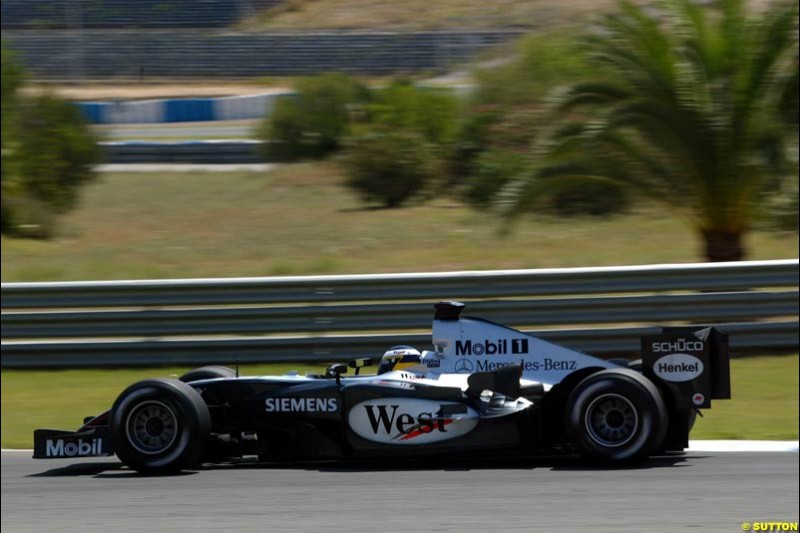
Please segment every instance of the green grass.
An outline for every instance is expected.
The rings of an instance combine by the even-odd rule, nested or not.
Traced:
[[[189,366],[163,368],[67,370],[52,371],[32,370],[3,370],[0,374],[1,387],[0,420],[2,427],[2,448],[32,448],[32,431],[37,428],[77,429],[85,416],[98,414],[111,406],[115,399],[124,388],[137,381],[155,377],[177,377],[189,370]],[[308,365],[274,364],[270,365],[249,365],[240,367],[241,375],[276,375],[291,370],[321,372],[325,367]]]
[[[128,385],[140,379],[163,376],[177,376],[189,369],[185,368],[166,368],[44,371],[38,370],[3,370],[0,374],[2,448],[28,448],[32,447],[32,433],[35,428],[77,429],[84,416],[98,413],[110,406],[118,394]],[[733,359],[732,364],[732,381],[733,399],[728,401],[715,401],[712,409],[704,412],[704,417],[697,420],[692,439],[798,439],[798,355]],[[323,368],[306,365],[270,365],[242,366],[242,375],[279,374],[292,369],[320,372]]]
[[[798,355],[786,355],[731,360],[732,400],[713,401],[713,409],[703,412],[704,417],[698,418],[691,436],[695,439],[747,439],[798,440]]]
[[[85,189],[80,207],[60,219],[57,237],[46,242],[2,237],[2,282],[25,281],[210,277],[504,269],[685,262],[699,261],[701,246],[695,234],[682,222],[657,207],[642,205],[630,214],[607,219],[568,219],[533,216],[522,219],[510,233],[503,233],[499,218],[470,209],[454,199],[442,198],[395,210],[366,208],[350,190],[341,185],[344,178],[332,162],[281,166],[264,173],[108,173]],[[746,240],[750,259],[797,258],[798,233],[752,232]]]

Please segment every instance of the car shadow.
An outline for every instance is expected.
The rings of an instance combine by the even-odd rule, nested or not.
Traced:
[[[707,458],[702,455],[687,456],[681,452],[652,458],[630,465],[605,466],[590,464],[576,456],[547,456],[476,458],[448,458],[426,459],[411,458],[395,459],[378,459],[318,462],[261,462],[253,458],[230,463],[209,464],[172,474],[142,474],[129,469],[119,462],[97,462],[72,464],[25,476],[33,477],[89,476],[100,479],[117,479],[159,477],[173,477],[194,475],[206,471],[232,471],[240,469],[289,470],[301,470],[321,472],[342,473],[410,471],[457,471],[514,469],[519,470],[545,469],[559,471],[647,470],[690,466],[693,461]]]
[[[349,472],[436,471],[456,471],[514,469],[524,470],[541,469],[573,471],[624,470],[643,470],[691,466],[689,461],[703,457],[694,455],[690,458],[681,453],[654,457],[631,465],[604,466],[590,464],[576,456],[550,456],[479,458],[416,459],[412,458],[349,461],[272,463],[266,462],[246,461],[224,464],[203,466],[202,470],[235,469],[299,469],[312,471],[344,473]]]
[[[54,468],[45,471],[27,475],[26,477],[51,477],[74,476],[94,476],[110,470],[121,470],[124,466],[119,462],[91,462],[89,463],[80,463]]]
[[[91,462],[87,463],[72,464],[65,466],[51,469],[41,472],[27,475],[26,477],[71,477],[88,476],[101,479],[106,478],[132,478],[165,477],[162,475],[143,474],[129,469],[119,462]],[[187,470],[168,475],[171,476],[184,476],[197,474],[198,472],[194,470]]]

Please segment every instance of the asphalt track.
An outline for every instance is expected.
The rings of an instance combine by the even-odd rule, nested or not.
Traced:
[[[592,469],[571,458],[548,458],[451,463],[431,465],[402,462],[359,465],[283,466],[244,464],[207,468],[170,477],[145,477],[123,468],[112,459],[32,461],[28,452],[2,452],[2,532],[90,531],[137,532],[179,531],[362,532],[378,533],[419,531],[496,532],[525,531],[694,531],[738,532],[745,521],[798,521],[798,454],[790,452],[754,453],[696,452],[653,459],[637,467],[625,469]]]

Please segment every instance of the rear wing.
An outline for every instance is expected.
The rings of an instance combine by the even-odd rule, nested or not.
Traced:
[[[668,327],[662,329],[662,334],[644,336],[641,340],[641,349],[643,372],[650,379],[661,384],[672,392],[676,408],[711,408],[711,399],[730,399],[730,363],[728,335],[721,332],[713,327]]]

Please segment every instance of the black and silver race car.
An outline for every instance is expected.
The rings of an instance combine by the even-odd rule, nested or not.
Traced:
[[[330,366],[324,375],[241,377],[227,367],[202,367],[176,379],[149,379],[132,384],[120,394],[109,411],[87,419],[78,431],[41,429],[34,431],[34,459],[115,455],[130,468],[147,473],[173,472],[202,463],[221,463],[253,455],[265,461],[302,461],[397,457],[488,456],[576,453],[596,463],[615,464],[632,462],[660,452],[684,450],[697,409],[709,408],[711,399],[730,398],[728,338],[713,328],[666,328],[661,334],[642,338],[642,359],[632,364],[589,356],[480,318],[460,317],[464,304],[445,301],[435,305],[432,351],[420,352],[408,346],[393,347],[383,355],[376,375],[358,375],[370,358]],[[343,377],[349,366],[355,369],[355,376]]]

